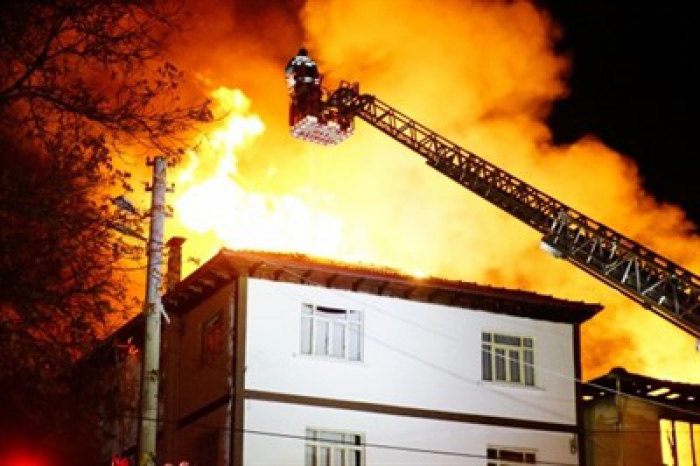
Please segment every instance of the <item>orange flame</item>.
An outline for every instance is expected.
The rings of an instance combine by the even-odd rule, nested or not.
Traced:
[[[178,175],[176,184],[181,192],[174,197],[175,220],[185,229],[198,234],[212,233],[216,242],[196,246],[188,245],[197,255],[207,256],[222,246],[306,253],[331,257],[339,253],[342,242],[343,221],[325,209],[320,200],[302,192],[297,194],[275,195],[244,189],[244,180],[239,174],[237,164],[237,152],[251,143],[265,131],[265,125],[257,115],[249,113],[250,101],[239,89],[233,90],[221,87],[212,93],[220,113],[224,115],[220,125],[210,133],[200,137],[197,151],[188,151],[189,163]]]
[[[193,6],[207,28],[191,29],[180,62],[212,83],[233,83],[252,97],[264,118],[250,113],[250,100],[242,92],[221,88],[214,95],[225,116],[217,128],[199,141],[199,151],[188,154],[190,164],[178,174],[171,234],[187,236],[186,251],[206,259],[223,245],[313,253],[346,260],[361,260],[425,274],[529,290],[565,298],[603,303],[607,309],[583,327],[584,377],[596,376],[616,365],[653,376],[700,382],[700,358],[691,337],[570,265],[541,253],[537,233],[426,167],[420,158],[384,135],[360,123],[355,136],[335,149],[319,148],[290,138],[286,121],[287,99],[282,72],[285,61],[295,52],[301,36],[329,79],[361,80],[362,89],[375,94],[422,123],[563,202],[693,270],[700,265],[692,253],[700,244],[683,212],[675,206],[663,205],[644,192],[634,163],[590,137],[566,147],[554,146],[545,119],[553,101],[566,95],[567,60],[553,52],[558,28],[530,2],[512,2],[385,0],[378,2],[351,2],[343,0],[307,0],[299,19],[288,9],[256,7],[231,22],[221,11],[223,3],[198,2]],[[261,171],[280,192],[259,191]],[[244,63],[245,73],[226,63]],[[238,158],[255,147],[254,158]]]

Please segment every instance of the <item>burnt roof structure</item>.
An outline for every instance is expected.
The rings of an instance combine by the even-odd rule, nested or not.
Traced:
[[[276,281],[311,285],[452,306],[563,323],[583,323],[602,309],[601,305],[560,299],[537,293],[435,278],[415,278],[390,269],[345,263],[298,254],[222,249],[219,253],[174,287],[162,299],[167,311],[173,313],[183,312],[205,299],[238,276],[245,276]]]
[[[589,381],[583,385],[582,393],[584,401],[589,403],[606,398],[613,398],[616,394],[627,395],[657,403],[661,407],[667,406],[680,407],[696,412],[700,416],[700,385],[672,381],[654,378],[629,372],[623,368],[617,367],[612,369],[609,373]]]

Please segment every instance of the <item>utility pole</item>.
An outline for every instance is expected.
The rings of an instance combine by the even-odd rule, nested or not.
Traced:
[[[162,306],[160,296],[162,273],[162,264],[165,211],[166,175],[167,164],[164,156],[158,156],[148,164],[153,166],[152,186],[146,188],[152,192],[150,216],[150,228],[148,240],[147,277],[145,302],[143,311],[145,316],[145,335],[143,353],[141,383],[141,405],[139,445],[139,466],[155,466],[156,456],[156,446],[160,368],[161,320]]]

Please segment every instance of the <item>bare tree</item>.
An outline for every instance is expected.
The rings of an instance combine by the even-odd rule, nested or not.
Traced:
[[[0,8],[0,209],[0,404],[20,403],[38,393],[61,392],[60,374],[106,332],[116,316],[134,314],[134,304],[129,298],[127,274],[115,266],[142,250],[142,245],[117,233],[111,226],[135,221],[114,209],[109,201],[115,189],[129,189],[129,173],[116,168],[113,159],[123,151],[141,154],[163,154],[174,159],[181,155],[188,131],[212,117],[206,101],[185,102],[181,90],[184,74],[163,58],[168,38],[176,31],[181,9],[175,2],[138,0],[5,0]]]
[[[184,77],[176,67],[160,58],[166,38],[175,30],[180,6],[177,1],[141,0],[8,0],[0,8],[0,112],[24,124],[23,129],[34,136],[50,134],[59,126],[80,123],[103,132],[106,144],[136,143],[168,153],[173,150],[173,140],[196,121],[211,118],[206,102],[198,105],[182,105],[176,92]]]

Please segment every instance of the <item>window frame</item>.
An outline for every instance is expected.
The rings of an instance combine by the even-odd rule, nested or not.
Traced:
[[[347,465],[356,466],[364,466],[366,462],[365,441],[365,435],[363,433],[317,427],[307,427],[305,433],[304,456],[304,466],[318,466],[322,465],[339,466]],[[321,463],[319,450],[326,448],[328,452],[327,462]],[[324,434],[327,436],[340,436],[343,440],[335,440],[319,438]],[[358,461],[353,464],[350,456],[351,452],[355,452],[358,456]],[[337,452],[341,452],[342,456],[341,462],[337,464],[335,460]],[[309,456],[309,449],[314,448],[314,455]],[[351,442],[346,441],[346,437],[351,438]]]
[[[682,464],[690,463],[695,464],[700,464],[700,421],[695,422],[691,419],[679,419],[667,417],[660,417],[658,423],[663,464],[672,464],[675,458]],[[667,458],[670,462],[666,462]]]
[[[531,336],[516,335],[503,332],[481,330],[481,345],[482,369],[481,380],[490,383],[501,383],[515,386],[536,387],[537,381],[535,362],[535,339]],[[519,341],[517,345],[507,340]]]
[[[300,354],[305,356],[335,360],[343,360],[355,363],[364,361],[364,312],[356,309],[349,309],[306,303],[302,303],[301,307],[300,330]]]
[[[495,445],[488,445],[486,454],[487,462],[487,466],[516,466],[522,464],[537,464],[537,450],[529,448]],[[504,458],[501,456],[506,456],[511,455],[513,456],[520,455],[523,459],[509,458]]]
[[[201,325],[200,344],[200,362],[202,366],[210,366],[222,360],[225,352],[225,327],[223,311],[219,310],[207,318]]]

